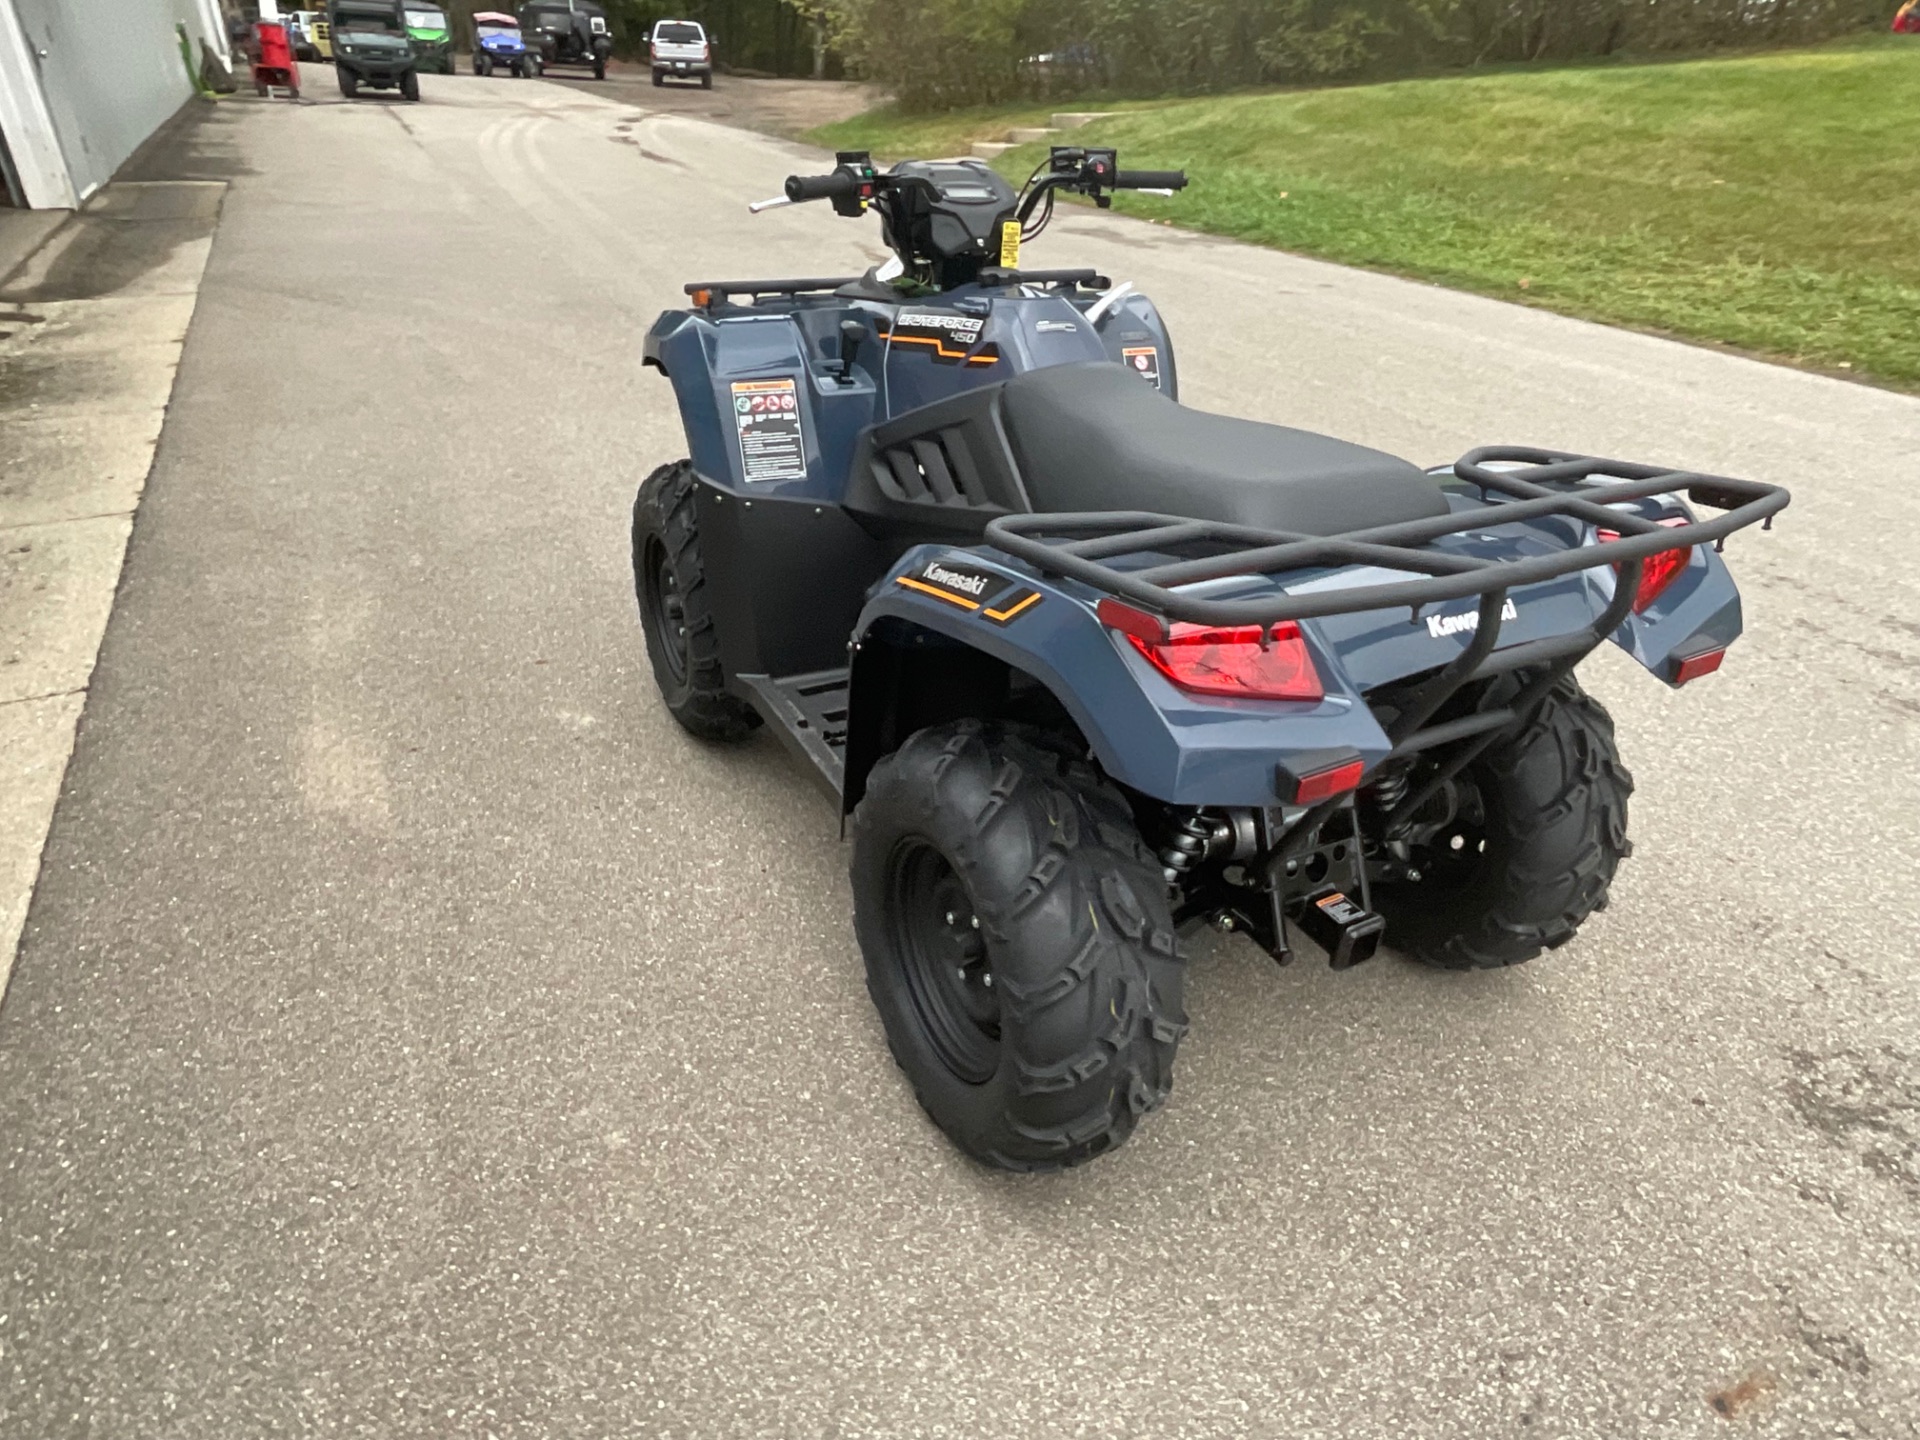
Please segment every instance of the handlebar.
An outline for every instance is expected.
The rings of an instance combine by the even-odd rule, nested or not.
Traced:
[[[784,188],[787,199],[794,204],[825,199],[839,201],[853,198],[857,183],[855,177],[845,171],[836,171],[828,174],[809,176],[793,175],[786,179]]]
[[[1111,183],[1115,189],[1154,189],[1177,190],[1184,189],[1189,180],[1183,170],[1120,170],[1115,173]]]

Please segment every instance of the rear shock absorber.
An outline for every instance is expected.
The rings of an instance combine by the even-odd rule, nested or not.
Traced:
[[[1253,812],[1245,809],[1213,814],[1196,808],[1190,811],[1176,823],[1168,841],[1159,852],[1165,878],[1170,885],[1182,883],[1203,862],[1225,858],[1244,858],[1253,854],[1257,847],[1257,831]]]
[[[1368,790],[1372,802],[1382,815],[1391,815],[1406,796],[1410,787],[1409,772],[1403,765],[1390,768],[1383,767],[1383,772],[1376,776]]]

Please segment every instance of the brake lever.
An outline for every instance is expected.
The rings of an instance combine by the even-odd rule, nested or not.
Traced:
[[[784,195],[763,201],[750,203],[747,208],[751,214],[757,214],[768,209],[790,205],[795,203]]]

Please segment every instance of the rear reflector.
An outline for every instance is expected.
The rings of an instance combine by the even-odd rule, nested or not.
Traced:
[[[1691,546],[1657,552],[1643,560],[1632,610],[1637,614],[1644,612],[1685,569],[1691,559]],[[1601,528],[1595,536],[1600,543],[1613,543],[1623,538],[1619,532]],[[1673,516],[1661,519],[1658,523],[1665,528],[1678,528],[1690,523],[1685,517]],[[1621,566],[1615,565],[1616,574]]]
[[[1692,680],[1717,671],[1721,666],[1726,652],[1725,647],[1716,649],[1680,659],[1675,664],[1672,681],[1676,687]]]
[[[1149,636],[1110,617],[1103,600],[1099,617],[1113,628],[1121,630],[1148,661],[1183,690],[1202,695],[1249,699],[1319,701],[1325,692],[1297,623],[1281,621],[1268,631],[1259,626],[1214,627],[1175,622],[1159,636]],[[1119,619],[1147,618],[1143,612],[1133,611]]]
[[[1301,776],[1295,784],[1291,803],[1298,805],[1313,805],[1355,789],[1361,781],[1365,763],[1358,758],[1335,766]]]

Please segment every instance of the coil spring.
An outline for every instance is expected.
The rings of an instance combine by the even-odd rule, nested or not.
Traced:
[[[1379,776],[1371,787],[1371,794],[1374,804],[1381,813],[1391,815],[1405,798],[1410,788],[1409,774],[1405,768],[1396,768]]]
[[[1159,854],[1167,880],[1172,884],[1191,871],[1206,855],[1215,834],[1215,825],[1196,809],[1188,813],[1175,828],[1172,837]]]

